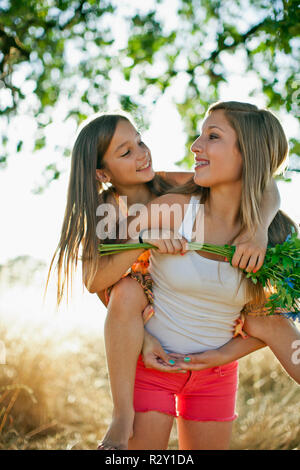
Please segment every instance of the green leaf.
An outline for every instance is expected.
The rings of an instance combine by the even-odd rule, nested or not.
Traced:
[[[20,152],[22,148],[23,144],[23,141],[19,141],[17,145],[17,152]]]
[[[46,143],[46,138],[47,137],[43,136],[39,138],[35,141],[34,151],[36,151],[40,150],[45,147]]]

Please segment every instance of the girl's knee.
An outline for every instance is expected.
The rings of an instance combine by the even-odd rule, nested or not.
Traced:
[[[244,328],[245,332],[251,336],[261,339],[266,335],[270,334],[274,329],[281,328],[287,319],[280,315],[256,316],[246,315],[245,318]]]
[[[141,308],[141,312],[145,308],[148,302],[147,298],[141,285],[136,280],[129,277],[125,277],[116,283],[113,287],[110,296],[108,307],[110,307],[115,304],[118,304],[119,308],[130,306]]]

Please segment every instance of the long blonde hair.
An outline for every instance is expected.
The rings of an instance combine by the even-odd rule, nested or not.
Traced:
[[[229,123],[236,133],[237,137],[237,146],[241,154],[243,163],[242,178],[242,193],[239,216],[241,223],[240,233],[244,230],[254,233],[261,220],[261,205],[263,192],[274,175],[282,170],[287,161],[288,149],[288,143],[282,127],[278,119],[270,110],[260,109],[256,106],[251,104],[232,101],[218,102],[210,106],[206,114],[209,115],[218,110],[223,110]],[[298,226],[282,211],[278,211],[268,229],[269,244],[273,245],[284,242],[287,236],[294,231],[298,232]],[[202,204],[209,198],[209,188],[199,187],[193,180],[182,186],[175,188],[172,192],[188,194],[200,194]],[[251,280],[247,280],[247,287],[248,295],[256,304],[265,301],[265,293],[260,284],[254,285]]]
[[[96,169],[105,168],[103,159],[112,139],[119,121],[125,120],[134,125],[126,115],[118,114],[104,114],[95,118],[85,125],[78,135],[73,148],[66,207],[59,242],[51,262],[48,274],[47,285],[55,261],[57,258],[57,305],[61,302],[64,291],[65,285],[69,286],[69,280],[72,286],[72,274],[78,263],[80,250],[82,260],[88,260],[85,266],[85,281],[88,288],[96,273],[98,264],[98,251],[97,246],[101,241],[96,236],[96,210],[99,205],[106,201],[108,194],[112,192],[115,188],[105,186],[96,179]],[[171,186],[157,174],[152,181],[146,183],[152,193],[158,196],[169,190]]]
[[[288,143],[282,127],[276,116],[268,110],[262,109],[258,109],[255,105],[231,101],[229,102],[219,102],[211,106],[208,111],[208,115],[217,110],[223,110],[228,121],[231,126],[235,131],[237,136],[237,145],[243,159],[242,182],[243,185],[240,212],[242,227],[254,232],[256,228],[261,221],[260,210],[263,192],[272,178],[282,167],[287,160],[288,150]]]

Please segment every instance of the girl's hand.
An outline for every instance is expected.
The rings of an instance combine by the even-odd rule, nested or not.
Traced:
[[[231,362],[226,358],[225,354],[220,354],[218,350],[210,350],[199,353],[187,355],[177,354],[169,354],[169,357],[175,360],[177,366],[184,370],[196,371],[219,366]]]
[[[176,360],[172,358],[166,353],[157,339],[151,335],[145,330],[144,341],[142,351],[142,355],[144,364],[146,368],[150,368],[166,372],[179,372],[181,368],[175,364]]]
[[[253,237],[245,231],[235,239],[233,243],[236,247],[236,249],[233,257],[231,263],[233,267],[238,267],[244,269],[248,272],[256,272],[262,267],[264,260],[267,248],[268,240],[268,234],[266,228],[259,227]]]
[[[164,229],[149,229],[142,232],[142,238],[145,243],[149,243],[157,247],[157,252],[163,254],[185,254],[188,249],[187,239],[175,237],[174,233],[170,230]]]

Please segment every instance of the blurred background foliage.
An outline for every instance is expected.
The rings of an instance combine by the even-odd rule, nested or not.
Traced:
[[[141,3],[140,8],[132,8],[130,2],[102,0],[0,0],[0,98],[0,119],[8,122],[15,115],[23,113],[36,119],[37,129],[33,150],[40,150],[47,145],[45,130],[53,120],[53,113],[60,100],[65,99],[64,119],[74,118],[78,124],[93,113],[107,110],[113,76],[124,81],[116,95],[119,106],[132,114],[143,126],[147,127],[152,108],[160,97],[170,88],[181,90],[173,93],[173,98],[184,124],[188,148],[200,130],[198,126],[208,106],[218,99],[220,85],[228,80],[236,63],[244,76],[255,76],[255,86],[250,94],[253,98],[259,93],[265,94],[267,106],[276,112],[285,111],[299,120],[300,76],[299,72],[300,54],[299,48],[300,12],[298,0],[239,0],[223,2],[219,0],[154,0]],[[4,166],[9,155],[7,134],[2,131],[0,142],[0,165]],[[61,173],[54,163],[44,168],[50,179],[57,179]],[[295,136],[290,139],[290,154],[300,156],[300,146]],[[190,168],[192,155],[188,151],[179,164]],[[22,152],[23,139],[19,137],[15,144],[15,152]],[[70,156],[70,148],[63,148],[60,155]],[[298,158],[292,160],[296,172]]]

